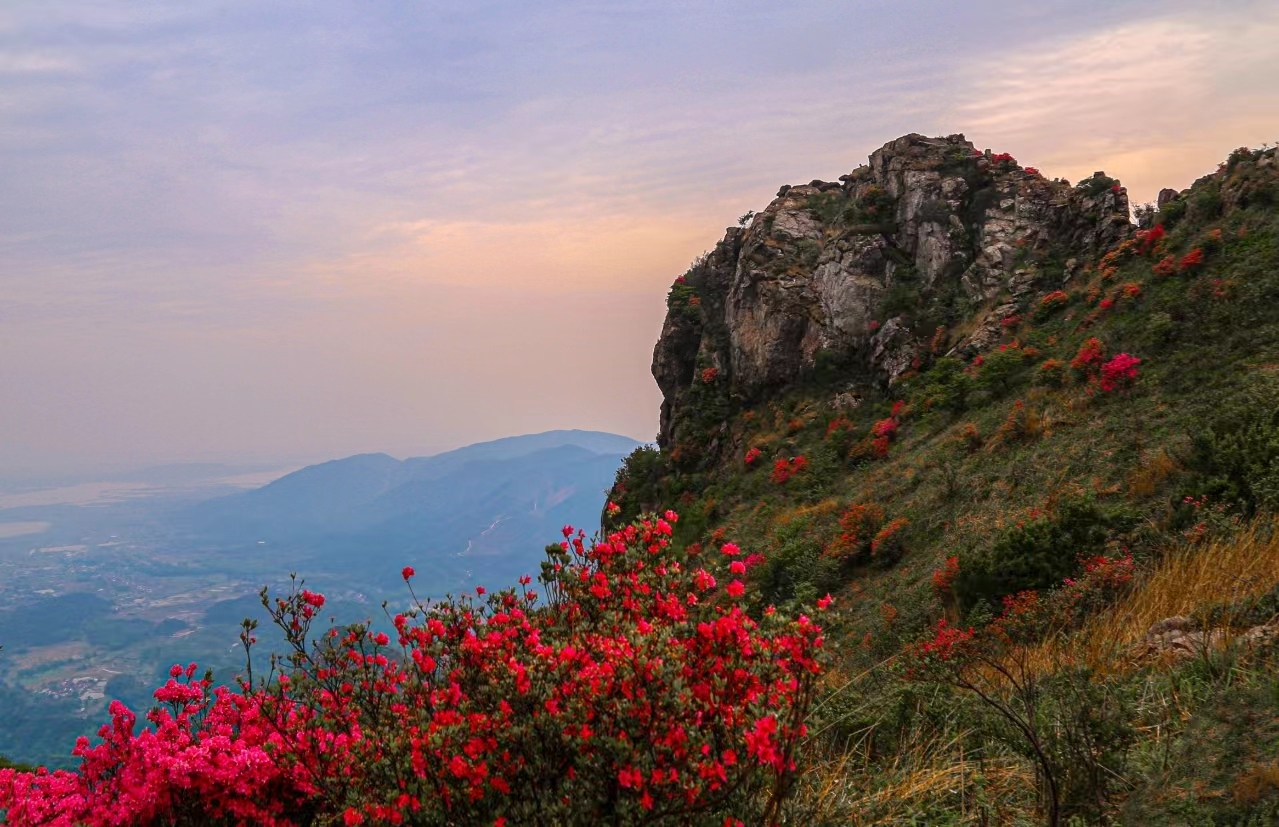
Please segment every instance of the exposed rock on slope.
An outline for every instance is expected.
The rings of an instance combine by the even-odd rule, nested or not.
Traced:
[[[1058,287],[1085,261],[1097,257],[1132,231],[1124,188],[1100,173],[1076,186],[1046,179],[1008,156],[979,151],[960,134],[938,139],[908,134],[872,153],[868,163],[836,181],[782,187],[776,199],[744,228],[729,228],[721,243],[672,287],[665,324],[654,354],[653,373],[664,395],[660,441],[670,447],[677,424],[701,386],[713,383],[727,397],[755,398],[796,381],[829,361],[856,382],[894,381],[911,368],[922,347],[982,347],[992,328],[1033,292]]]

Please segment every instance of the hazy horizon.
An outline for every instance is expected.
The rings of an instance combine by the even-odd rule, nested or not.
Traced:
[[[746,211],[763,209],[781,184],[837,178],[897,135],[956,133],[1072,182],[1101,168],[1124,181],[1135,204],[1208,173],[1237,145],[1279,141],[1279,0],[1143,3],[1133,1],[768,3],[551,2],[546,4],[337,2],[9,2],[0,9],[0,456],[0,478],[201,461],[241,464],[314,461],[365,452],[418,455],[515,434],[580,427],[651,440],[661,398],[648,370],[669,283]]]

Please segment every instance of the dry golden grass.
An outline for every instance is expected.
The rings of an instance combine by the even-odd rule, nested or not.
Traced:
[[[1164,481],[1180,468],[1179,464],[1163,448],[1144,458],[1140,465],[1129,474],[1126,481],[1129,496],[1136,498],[1144,498],[1152,495],[1157,491]]]
[[[820,502],[810,505],[801,506],[781,512],[774,519],[775,525],[780,526],[788,525],[797,520],[809,518],[817,520],[832,517],[837,514],[843,509],[844,505],[841,501],[835,498],[828,498]]]
[[[855,750],[826,760],[810,763],[802,778],[792,811],[806,823],[860,825],[910,823],[931,802],[945,801],[959,811],[961,824],[1002,824],[1033,819],[1033,794],[1035,775],[1030,763],[1015,757],[986,758],[980,762],[965,754],[961,746],[966,732],[947,740],[926,740],[893,755],[890,763],[868,761]],[[980,811],[969,800],[977,784],[988,806]],[[991,822],[992,808],[997,818]]]
[[[1232,790],[1233,796],[1236,802],[1242,804],[1252,804],[1279,789],[1279,764],[1271,763],[1248,768],[1238,776]]]
[[[1168,555],[1132,593],[1111,609],[1098,614],[1076,633],[1046,642],[1031,654],[1030,661],[1046,671],[1067,663],[1085,665],[1101,673],[1120,672],[1132,665],[1132,650],[1155,622],[1174,616],[1192,616],[1210,606],[1227,602],[1239,604],[1259,597],[1279,585],[1279,520],[1269,519],[1254,522],[1237,533],[1207,543],[1184,547]]]

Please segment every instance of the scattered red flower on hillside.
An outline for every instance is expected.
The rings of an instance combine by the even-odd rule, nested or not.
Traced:
[[[1186,271],[1195,268],[1203,264],[1204,260],[1204,252],[1202,248],[1195,248],[1180,259],[1179,264],[1179,270]]]
[[[948,557],[942,567],[934,571],[932,575],[932,585],[935,593],[939,595],[947,595],[951,593],[956,579],[959,573],[959,556],[953,555]]]
[[[787,459],[779,458],[775,463],[769,480],[776,484],[784,484],[807,467],[808,461],[803,455]]]
[[[1126,353],[1120,353],[1101,366],[1100,386],[1103,391],[1110,392],[1131,387],[1136,381],[1138,377],[1138,367],[1141,363],[1141,360]]]
[[[1167,235],[1162,224],[1158,224],[1149,230],[1139,230],[1136,234],[1136,238],[1138,242],[1138,252],[1142,255],[1147,255],[1154,251]]]

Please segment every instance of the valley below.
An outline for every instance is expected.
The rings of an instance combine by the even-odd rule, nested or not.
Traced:
[[[246,654],[239,636],[246,617],[260,621],[255,659],[283,646],[270,629],[259,592],[288,593],[294,572],[309,588],[326,594],[325,619],[389,626],[383,603],[393,612],[408,607],[413,599],[398,572],[411,564],[422,574],[413,585],[423,600],[485,584],[514,584],[520,575],[538,573],[545,544],[555,540],[563,523],[596,528],[605,494],[623,454],[637,443],[626,438],[580,432],[556,432],[466,448],[437,457],[400,461],[379,454],[277,472],[212,467],[195,480],[82,482],[53,488],[0,491],[0,753],[12,759],[68,767],[75,737],[95,732],[112,698],[144,712],[154,702],[150,694],[175,663],[197,663],[225,684],[244,672]],[[367,515],[348,514],[338,525],[308,509],[323,494],[347,503],[365,503]],[[475,505],[462,508],[440,492],[460,490]]]

